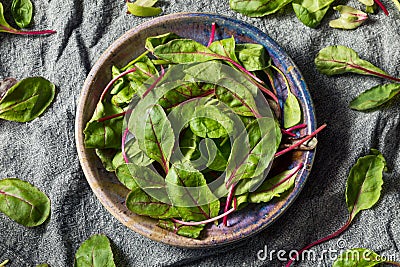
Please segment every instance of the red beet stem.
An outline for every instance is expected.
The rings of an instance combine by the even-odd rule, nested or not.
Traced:
[[[281,131],[282,133],[292,137],[295,137],[297,135],[287,130],[283,129],[281,129]]]
[[[234,212],[235,210],[235,208],[231,208],[231,209],[226,212],[225,212],[220,215],[203,221],[195,222],[187,222],[179,220],[173,218],[171,219],[173,222],[188,226],[196,226],[204,224],[207,224],[213,222],[222,218]]]
[[[54,34],[57,32],[53,30],[49,30],[33,31],[22,31],[13,29],[5,28],[4,29],[8,32],[13,34],[22,35],[39,35]]]
[[[315,246],[330,240],[338,236],[350,226],[351,222],[351,218],[349,218],[349,219],[344,226],[343,226],[338,230],[332,234],[327,236],[312,243],[303,248],[299,251],[295,254],[297,254],[296,258],[293,259],[293,257],[286,265],[286,267],[290,267],[293,262],[305,251]]]
[[[275,154],[275,158],[280,156],[296,148],[305,142],[309,140],[315,136],[327,126],[328,125],[324,124],[321,126],[315,131],[301,140],[285,149],[284,149],[280,151]]]
[[[386,8],[380,0],[374,0],[375,3],[382,9],[386,16],[390,15],[389,14]]]
[[[225,214],[228,210],[230,205],[231,205],[232,199],[234,195],[235,185],[232,185],[230,188],[225,205],[224,212]],[[225,216],[223,216],[223,223],[226,227],[227,226],[228,214]]]
[[[115,82],[124,76],[128,74],[136,71],[136,68],[132,68],[134,69],[130,69],[120,74],[109,82],[105,89],[104,89],[100,99],[103,101],[106,95],[110,89],[114,84]]]
[[[300,124],[296,125],[285,130],[291,132],[298,129],[302,129],[307,127],[307,124]]]
[[[209,47],[212,43],[214,41],[216,29],[216,23],[214,22],[213,21],[211,29],[211,33],[209,41],[207,47]]]
[[[109,116],[103,117],[97,120],[98,122],[102,122],[113,119],[114,118],[120,117],[125,115],[128,112],[121,112],[123,113],[114,114]]]

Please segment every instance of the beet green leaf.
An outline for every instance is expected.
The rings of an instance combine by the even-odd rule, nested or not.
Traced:
[[[281,135],[280,131],[277,131],[276,122],[273,118],[262,117],[256,120],[249,125],[247,131],[240,134],[238,138],[234,141],[226,172],[226,186],[228,187],[242,179],[255,177],[263,173],[273,159],[280,143]]]
[[[22,225],[29,227],[37,226],[43,224],[49,216],[50,212],[50,200],[44,193],[29,183],[15,178],[8,178],[6,179],[0,180],[0,211],[2,212],[13,220]]]
[[[383,85],[379,85],[372,88],[362,93],[357,97],[353,100],[352,100],[350,104],[350,108],[361,111],[363,111],[379,107],[380,106],[387,102],[400,93],[400,84],[387,84]]]
[[[173,205],[177,207],[181,218],[186,221],[202,221],[217,216],[220,208],[220,204],[218,199],[212,194],[202,173],[190,166],[189,163],[183,163],[181,164],[174,164],[166,177],[167,191]],[[190,187],[195,187],[196,189],[192,188]]]
[[[163,109],[160,105],[157,104],[150,108],[146,111],[144,124],[140,122],[136,127],[135,132],[138,139],[138,143],[141,150],[150,158],[155,160],[161,164],[166,172],[168,172],[169,164],[170,159],[175,140],[174,132],[168,119]],[[144,129],[140,128],[144,125]]]
[[[357,162],[350,171],[347,182],[346,193],[346,201],[350,215],[350,221],[362,210],[365,210],[370,208],[379,200],[383,183],[382,173],[386,168],[386,162],[381,153],[377,150],[371,149],[372,155],[369,155],[359,158]]]
[[[388,75],[387,73],[372,64],[371,63],[360,58],[356,52],[352,49],[347,47],[337,45],[339,46],[329,46],[325,48],[320,51],[315,59],[315,63],[318,70],[322,73],[328,75],[334,75],[341,74],[349,72],[366,75],[370,75],[382,77],[382,75]]]
[[[251,17],[261,17],[267,15],[272,14],[276,12],[292,1],[293,0],[249,0],[245,1],[241,0],[230,0],[230,5],[231,9],[238,12]]]
[[[240,62],[248,71],[252,71],[263,70],[269,67],[271,63],[270,59],[263,45],[257,44],[247,43],[245,44],[237,44],[235,49],[236,55]]]
[[[293,9],[296,15],[301,22],[307,26],[314,28],[318,26],[333,2],[335,0],[296,0],[292,3]]]
[[[33,120],[39,116],[47,109],[54,99],[55,93],[55,85],[49,81],[41,77],[31,77],[22,80],[11,87],[7,91],[0,100],[0,118],[2,119],[19,122],[25,122]]]
[[[104,235],[97,234],[99,235],[94,235],[82,243],[82,244],[77,251],[75,255],[75,262],[74,266],[77,267],[115,267],[114,258],[109,239]]]
[[[32,2],[29,0],[13,0],[11,8],[11,12],[15,22],[20,28],[25,28],[30,25],[32,19],[33,7]]]

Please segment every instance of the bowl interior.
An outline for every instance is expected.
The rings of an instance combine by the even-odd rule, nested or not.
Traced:
[[[160,17],[145,23],[129,31],[109,47],[99,59],[88,76],[81,93],[77,110],[76,123],[76,139],[79,158],[86,177],[92,189],[100,201],[118,220],[131,229],[151,239],[176,246],[194,248],[207,247],[231,243],[249,236],[263,229],[275,221],[289,206],[300,192],[305,182],[314,158],[314,151],[296,152],[281,159],[279,164],[281,168],[291,167],[302,161],[306,167],[297,174],[294,190],[278,199],[266,204],[253,205],[231,215],[229,221],[230,227],[211,225],[205,232],[201,239],[197,240],[179,236],[156,226],[157,221],[147,217],[139,216],[131,212],[125,207],[124,203],[128,190],[116,179],[115,175],[106,171],[92,149],[85,149],[83,131],[86,124],[91,117],[102,92],[104,88],[111,79],[111,65],[121,67],[145,51],[144,46],[147,37],[170,32],[174,32],[180,36],[193,39],[204,44],[208,42],[212,22],[216,22],[217,26],[216,39],[228,38],[234,36],[236,41],[240,43],[258,43],[264,45],[275,65],[286,74],[293,92],[298,98],[302,106],[304,121],[308,126],[301,134],[307,134],[315,130],[315,120],[314,111],[310,96],[303,78],[297,67],[281,48],[263,32],[248,24],[238,20],[217,15],[198,13],[183,13]],[[279,98],[284,100],[287,93],[284,88],[282,79],[277,79],[276,85]]]

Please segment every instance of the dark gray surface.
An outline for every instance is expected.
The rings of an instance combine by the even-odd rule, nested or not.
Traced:
[[[131,231],[111,216],[97,200],[89,187],[81,170],[77,156],[74,139],[74,122],[76,103],[86,75],[104,50],[123,33],[150,18],[141,19],[126,14],[123,0],[98,0],[94,1],[78,0],[50,1],[35,1],[35,28],[49,28],[59,31],[56,35],[45,37],[28,37],[0,34],[0,78],[11,77],[43,76],[56,83],[58,92],[55,102],[44,115],[30,123],[19,123],[0,121],[0,177],[18,177],[32,183],[48,194],[52,201],[52,217],[45,225],[31,229],[18,225],[0,213],[0,262],[4,259],[12,260],[11,266],[32,266],[46,261],[52,266],[72,266],[74,254],[80,243],[94,233],[106,233],[113,242],[118,266],[282,266],[274,256],[273,262],[257,260],[257,252],[267,246],[269,250],[286,250],[297,249],[339,228],[345,222],[347,213],[344,195],[347,173],[358,157],[366,154],[371,146],[380,149],[387,159],[390,172],[383,177],[385,182],[381,200],[373,209],[361,213],[347,232],[338,238],[314,249],[320,257],[323,249],[339,249],[338,240],[350,247],[368,247],[386,255],[394,255],[400,260],[399,172],[400,106],[398,102],[379,111],[367,114],[352,111],[347,107],[350,100],[364,90],[383,82],[381,79],[351,75],[329,78],[318,73],[312,61],[319,50],[328,45],[340,44],[352,47],[364,58],[381,67],[393,76],[400,76],[400,26],[399,13],[390,1],[385,1],[391,14],[388,18],[381,12],[373,17],[366,25],[354,31],[335,30],[328,27],[327,18],[317,30],[304,27],[291,12],[260,19],[247,18],[229,10],[228,1],[163,1],[164,15],[182,11],[191,12],[212,12],[242,19],[262,29],[281,45],[301,69],[309,86],[314,101],[319,123],[327,122],[329,126],[319,137],[319,146],[313,170],[304,190],[295,203],[276,224],[256,236],[243,242],[223,248],[204,250],[188,250],[176,248],[154,242]],[[333,261],[326,259],[321,261],[304,261],[297,266],[331,266]],[[2,1],[7,10],[11,1]],[[331,18],[335,16],[332,12],[326,17]],[[352,0],[351,5],[359,6]]]

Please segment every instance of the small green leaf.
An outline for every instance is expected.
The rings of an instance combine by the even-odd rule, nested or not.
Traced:
[[[284,104],[284,128],[289,128],[296,125],[300,123],[302,118],[302,113],[300,105],[298,100],[295,95],[288,90],[288,94],[286,100]]]
[[[0,180],[0,211],[18,223],[28,227],[34,227],[43,224],[49,216],[50,212],[50,200],[44,193],[29,183],[15,178],[9,178],[7,179]]]
[[[33,6],[30,0],[13,0],[11,8],[11,12],[15,22],[20,28],[25,28],[30,25],[32,19],[33,7]]]
[[[154,50],[157,46],[165,44],[172,40],[179,39],[181,39],[182,38],[174,33],[167,33],[165,34],[159,35],[157,36],[149,37],[146,39],[145,48],[151,52],[154,52]]]
[[[119,75],[123,72],[131,69],[135,69],[135,71],[128,74],[118,80],[115,84],[113,88],[110,92],[112,96],[111,101],[115,106],[121,107],[125,107],[131,102],[133,97],[144,84],[154,77],[158,77],[158,72],[151,60],[145,55],[138,58],[124,67],[120,69],[114,66],[112,69],[113,79]]]
[[[263,45],[257,44],[247,43],[245,44],[237,44],[235,51],[240,63],[249,71],[263,70],[267,68],[271,65],[270,59]]]
[[[341,5],[334,7],[334,11],[335,10],[339,11],[341,15],[338,19],[330,21],[329,26],[333,28],[337,28],[349,30],[357,28],[367,20],[368,16],[367,14],[357,9],[353,8],[349,6]]]
[[[0,32],[9,32],[9,30],[13,30],[13,29],[7,22],[4,17],[4,9],[2,4],[0,1]]]
[[[318,26],[324,17],[326,13],[329,9],[334,0],[295,0],[292,4],[295,13],[299,20],[304,24],[309,27],[314,28]]]
[[[333,264],[332,267],[370,267],[378,265],[385,262],[380,255],[371,250],[363,248],[353,248],[355,249],[350,249],[345,251],[344,253],[339,256]]]
[[[50,265],[46,263],[42,263],[44,264],[39,264],[34,267],[50,267]]]
[[[179,235],[191,238],[199,238],[200,235],[202,230],[204,229],[204,225],[192,226],[188,226],[173,222],[169,220],[161,220],[158,222],[158,226],[165,229],[175,233]]]
[[[75,255],[75,267],[115,267],[114,258],[109,239],[104,235],[93,235],[88,239],[84,242],[82,244],[77,251]]]
[[[371,63],[360,58],[356,52],[352,49],[344,46],[328,46],[320,51],[315,59],[315,63],[318,70],[320,72],[327,75],[336,75],[350,72],[359,74],[368,75],[379,76],[373,73],[388,75],[387,73],[373,65]]]
[[[230,38],[219,40],[212,42],[209,48],[213,53],[219,54],[223,56],[228,57],[237,62],[239,61],[236,57],[235,50],[235,46],[236,46],[234,37],[233,36]]]
[[[370,6],[366,6],[365,9],[365,11],[366,13],[375,14],[378,8],[377,4],[374,3],[374,4]],[[398,0],[393,0],[396,1]]]
[[[150,6],[146,6],[140,5],[140,4],[145,1],[137,1],[133,3],[130,2],[126,2],[128,9],[128,13],[140,17],[146,17],[157,16],[162,13],[162,9],[161,8],[157,8]],[[158,1],[150,1],[154,3]]]
[[[0,100],[0,118],[7,120],[19,122],[26,122],[31,121],[39,116],[47,109],[54,99],[55,93],[55,85],[49,81],[41,77],[31,77],[22,80],[10,88]]]
[[[245,1],[241,0],[230,0],[230,8],[235,11],[251,17],[261,17],[267,15],[272,14],[283,8],[286,5],[293,1],[291,0],[249,0]]]
[[[350,171],[346,188],[346,201],[350,215],[350,221],[362,210],[365,210],[370,208],[379,200],[383,183],[382,174],[386,167],[386,162],[383,156],[377,150],[373,150],[371,155],[369,155],[359,158],[357,162]]]
[[[387,102],[400,93],[400,84],[387,84],[383,85],[379,85],[372,88],[362,93],[357,97],[353,100],[352,100],[350,104],[350,108],[361,111],[363,111],[379,107],[380,106]]]

